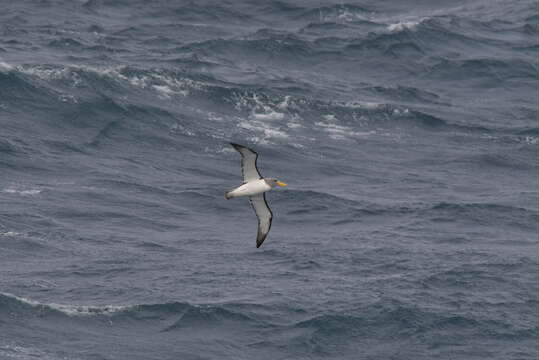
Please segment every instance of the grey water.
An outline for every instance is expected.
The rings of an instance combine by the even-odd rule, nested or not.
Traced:
[[[359,2],[287,0],[254,1],[26,0],[0,3],[0,359],[89,360],[254,359],[539,359],[539,3],[530,0],[386,1],[367,0]],[[266,195],[274,216],[272,230],[261,248],[256,249],[256,218],[246,199],[224,200],[224,192],[242,183],[239,156],[228,142],[249,146],[259,153],[258,165],[263,176],[275,177],[289,184]]]

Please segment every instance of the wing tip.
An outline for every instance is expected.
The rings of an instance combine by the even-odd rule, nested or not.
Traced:
[[[264,242],[267,237],[267,233],[265,234],[259,234],[257,237],[256,247],[259,248]]]
[[[249,151],[256,155],[258,155],[258,153],[252,149],[246,146],[231,142],[228,143],[233,147],[239,152],[243,155],[242,151],[240,151],[244,149]]]

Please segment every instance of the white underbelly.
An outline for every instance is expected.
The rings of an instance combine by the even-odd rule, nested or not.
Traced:
[[[237,188],[227,193],[230,197],[251,196],[263,193],[271,189],[271,185],[270,187],[263,179],[257,179],[259,180],[254,180],[247,183],[243,184]]]

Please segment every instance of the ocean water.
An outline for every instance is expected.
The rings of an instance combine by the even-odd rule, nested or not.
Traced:
[[[2,3],[0,27],[0,359],[88,360],[249,359],[539,359],[539,4],[534,0],[381,1],[367,0],[360,2],[288,0],[253,1],[24,0]],[[256,249],[256,218],[246,199],[224,200],[224,192],[242,183],[238,155],[228,142],[237,142],[258,151],[261,174],[290,184],[266,195],[274,214],[273,227],[262,248]]]

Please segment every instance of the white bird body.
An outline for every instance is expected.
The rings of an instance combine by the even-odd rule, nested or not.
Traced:
[[[255,212],[258,219],[258,231],[256,244],[257,248],[261,246],[268,234],[271,226],[273,215],[268,205],[264,194],[276,186],[286,186],[286,184],[273,178],[262,178],[257,168],[256,164],[258,156],[256,152],[242,145],[230,143],[242,156],[241,163],[243,178],[243,184],[225,194],[225,198],[228,199],[237,197],[248,196],[251,204]]]
[[[244,196],[251,196],[261,194],[272,189],[272,187],[263,179],[260,179],[251,181],[245,183],[238,187],[226,193],[226,197],[227,199]]]

